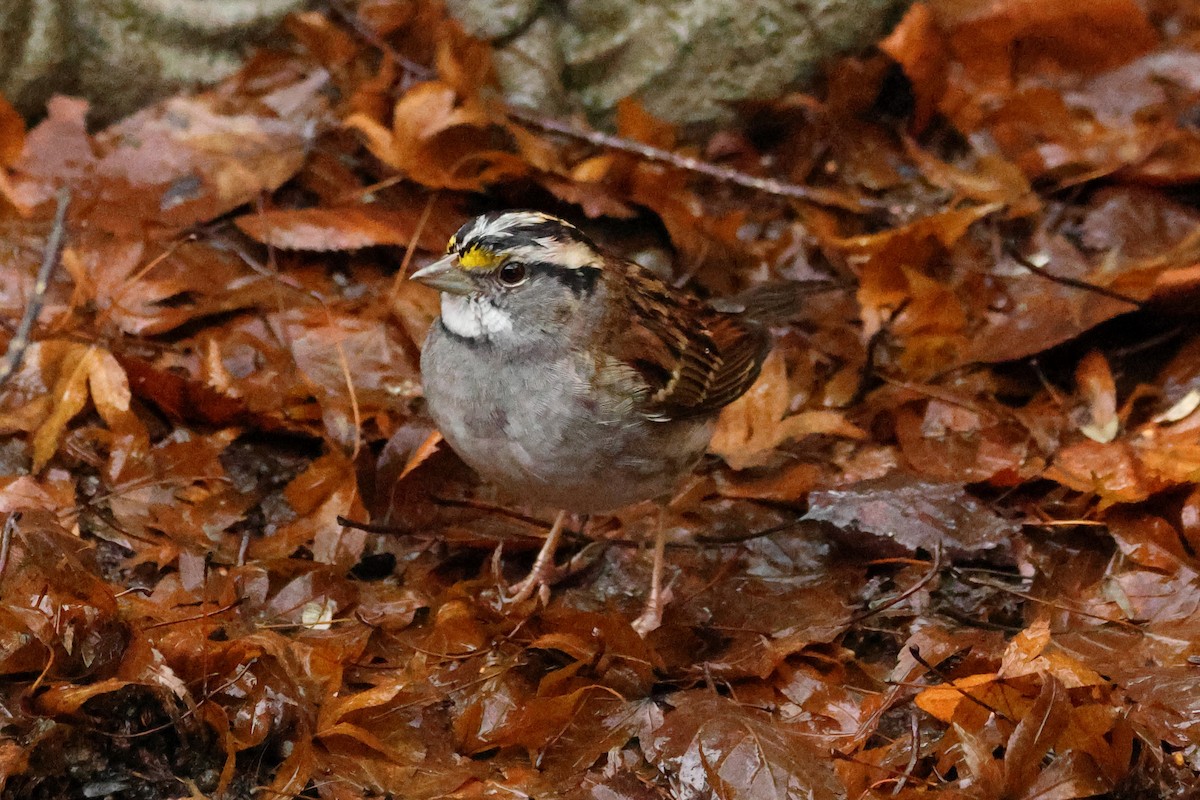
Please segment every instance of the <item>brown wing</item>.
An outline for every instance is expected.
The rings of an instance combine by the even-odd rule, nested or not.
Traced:
[[[613,303],[613,309],[635,306],[638,312],[610,320],[608,352],[638,375],[647,386],[634,401],[639,410],[651,419],[663,421],[709,415],[734,400],[748,389],[757,376],[771,343],[764,328],[736,314],[719,312],[688,293],[674,289],[631,263],[627,273],[640,290],[626,292],[626,303]]]

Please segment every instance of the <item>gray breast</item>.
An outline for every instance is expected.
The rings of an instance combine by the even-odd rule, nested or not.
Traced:
[[[488,342],[461,339],[435,324],[425,344],[421,360],[424,389],[431,414],[450,446],[485,479],[506,490],[522,503],[581,512],[604,511],[667,494],[702,455],[711,434],[711,421],[653,422],[630,412],[621,397],[599,397],[591,388],[595,364],[567,353],[519,353]]]

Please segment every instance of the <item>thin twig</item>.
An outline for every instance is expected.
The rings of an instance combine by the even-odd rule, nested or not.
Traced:
[[[0,579],[1,581],[7,566],[10,551],[11,541],[17,525],[23,514],[17,510],[9,514],[4,524],[2,534],[0,534]]]
[[[544,521],[509,509],[477,501],[446,498],[432,498],[435,505],[484,511],[506,517],[540,531],[548,530],[550,525]],[[424,535],[406,527],[384,523],[366,523],[355,521],[339,515],[336,519],[341,526],[373,534],[396,535],[405,536],[409,535],[418,536]],[[514,533],[513,536],[525,538],[544,539],[546,534]],[[573,537],[579,536],[576,532],[568,530],[563,532]],[[499,535],[487,538],[513,538]]]
[[[905,777],[905,774],[896,768],[859,759],[851,755],[834,750],[830,755],[834,759],[860,765],[869,769],[884,773],[898,779]],[[926,778],[916,778],[928,787],[932,788],[936,786],[936,782]],[[837,736],[836,732],[833,736]]]
[[[692,550],[731,546],[778,533],[808,524],[817,524],[812,520],[801,518],[737,536],[723,537],[711,537],[700,534],[693,537],[693,541],[682,542],[677,541],[667,542],[667,548],[674,550]],[[477,510],[504,517],[542,531],[549,529],[550,525],[543,520],[506,508],[470,499],[433,497],[431,501],[440,506]],[[365,523],[338,516],[336,521],[344,527],[375,534],[409,536],[429,536],[404,527],[380,523]],[[606,545],[624,547],[642,547],[647,541],[641,538],[609,537],[593,539],[582,532],[564,528],[563,537],[576,542],[599,542]],[[477,537],[493,540],[506,541],[516,538],[545,539],[544,534],[523,533],[501,534],[478,532]]]
[[[1014,248],[1009,248],[1009,254],[1019,264],[1037,275],[1053,282],[1090,292],[1140,308],[1144,306],[1144,302],[1108,288],[1094,284],[1084,280],[1057,275],[1034,263]]]
[[[359,36],[364,40],[381,51],[391,61],[412,76],[421,80],[429,80],[435,77],[437,73],[434,69],[411,60],[399,54],[354,12],[335,0],[330,3],[330,8]]]
[[[404,254],[399,268],[396,273],[388,298],[388,307],[394,307],[401,289],[401,285],[407,280],[411,261],[415,253],[438,196],[437,190],[430,194],[410,240],[406,245]]]
[[[918,646],[914,645],[907,648],[912,658],[943,681],[943,686],[953,689],[962,696],[1000,718],[1008,721],[1012,721],[1011,717],[959,687],[946,675],[922,656]]]
[[[970,577],[964,569],[954,568],[954,572],[964,581],[971,584],[995,589],[1028,601],[1044,605],[1053,609],[1094,619],[1098,621],[1122,626],[1145,636],[1145,631],[1135,622],[1123,619],[1116,619],[1074,608],[1064,603],[1044,599],[1031,594],[1014,589],[999,582]]]
[[[206,693],[198,703],[194,703],[177,718],[161,725],[141,731],[129,733],[122,733],[93,729],[97,733],[110,738],[123,740],[134,739],[154,734],[173,727],[177,727],[185,720],[194,714],[199,707],[217,694],[234,685],[252,668],[255,662],[251,661],[242,665],[236,675],[228,681],[210,692]]]
[[[893,789],[892,796],[898,796],[908,781],[913,776],[920,754],[920,738],[919,719],[915,712],[910,715],[910,733],[912,741],[910,758],[903,773]]]
[[[148,625],[141,629],[144,632],[152,629],[211,618],[237,608],[242,604],[244,598],[240,598],[228,604],[212,611],[207,611],[200,614],[179,619],[167,620],[162,621]]]
[[[914,594],[930,582],[940,570],[941,566],[942,552],[941,544],[939,542],[934,549],[933,558],[929,571],[910,587],[877,607],[869,609],[852,618],[847,622],[847,626],[856,624],[896,605]]]
[[[58,191],[56,209],[54,219],[34,286],[18,329],[10,341],[4,362],[0,367],[0,385],[7,381],[21,366],[33,326],[41,310],[53,271],[60,260],[65,232],[65,219],[72,195],[67,187]]]
[[[864,198],[848,199],[835,191],[816,187],[809,187],[768,178],[758,177],[745,172],[642,143],[628,138],[583,128],[558,118],[537,114],[529,110],[507,105],[503,109],[509,118],[521,124],[583,141],[593,145],[628,153],[647,161],[666,164],[672,167],[771,195],[842,208],[853,211],[865,211],[879,204]]]
[[[706,546],[725,546],[738,544],[772,535],[807,525],[819,525],[817,521],[803,517],[798,518],[763,529],[746,533],[724,536],[715,536],[703,534],[697,534],[694,538],[698,544]]]

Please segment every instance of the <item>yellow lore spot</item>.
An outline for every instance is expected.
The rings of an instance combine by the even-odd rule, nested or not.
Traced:
[[[458,260],[460,267],[464,269],[489,269],[497,265],[499,258],[495,253],[489,250],[475,245],[459,255]]]

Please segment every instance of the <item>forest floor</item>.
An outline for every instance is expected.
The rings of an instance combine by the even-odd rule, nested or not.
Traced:
[[[102,131],[89,131],[85,102],[59,97],[32,128],[0,102],[0,301],[9,355],[0,392],[0,794],[2,798],[561,797],[638,798],[1180,798],[1200,796],[1200,13],[1191,1],[917,3],[877,49],[830,65],[817,89],[740,107],[736,124],[694,139],[625,102],[614,135],[504,106],[489,83],[487,46],[468,39],[431,4],[369,0],[350,18],[313,12],[289,20],[290,50],[255,55],[238,75],[209,90],[160,102]],[[562,552],[590,560],[543,603],[504,604],[501,586],[526,572],[555,512],[495,493],[438,443],[422,403],[418,351],[438,306],[434,291],[407,281],[474,212],[530,206],[567,216],[616,251],[660,264],[701,293],[715,297],[771,280],[833,279],[839,286],[782,327],[758,384],[723,415],[707,461],[670,505],[666,619],[643,640],[630,627],[646,596],[653,505],[596,520]]]

